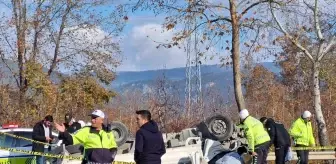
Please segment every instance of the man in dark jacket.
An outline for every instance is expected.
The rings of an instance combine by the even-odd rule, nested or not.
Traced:
[[[66,129],[66,131],[67,131],[71,134],[72,134],[81,128],[81,126],[77,121],[76,123],[71,113],[67,113],[65,116],[65,123],[63,123]]]
[[[68,133],[73,134],[78,130],[82,128],[80,123],[74,121],[76,120],[73,117],[72,113],[66,113],[64,118],[65,122],[63,124],[65,128],[65,131],[70,132]],[[65,138],[64,133],[59,133],[58,139],[61,140],[62,140],[62,144],[64,144],[67,151],[73,153],[80,153],[82,150],[83,146],[79,144],[77,145],[73,145]],[[58,154],[62,152],[63,151],[63,147],[58,147],[54,149],[53,150],[51,153]],[[59,159],[53,159],[56,160],[56,163],[62,163],[63,159],[61,158],[57,158]]]
[[[165,145],[163,139],[162,134],[159,130],[157,124],[152,120],[151,119],[151,113],[147,110],[141,110],[136,112],[137,116],[137,123],[140,128],[136,133],[135,147],[134,158],[136,164],[161,164],[161,158],[166,152]]]
[[[65,130],[71,134],[72,134],[78,130],[81,129],[81,125],[77,122],[76,123],[71,113],[67,113],[66,115],[65,113],[65,123],[62,124],[65,126]],[[64,139],[62,135],[59,135],[59,139],[62,140],[63,140],[63,145],[64,143],[66,147],[67,146],[71,144],[67,142],[68,141]]]
[[[51,115],[47,115],[43,120],[35,124],[35,125],[33,128],[32,139],[37,141],[44,142],[50,144],[53,139],[51,125],[53,121],[53,117]],[[51,148],[52,147],[37,143],[33,143],[32,146],[32,151],[39,152],[43,152],[47,151],[45,150],[46,148],[50,151]],[[36,156],[36,158],[37,164],[42,164],[44,163],[44,159],[43,156]]]
[[[285,164],[285,159],[291,143],[289,134],[285,128],[284,125],[278,122],[276,122],[271,118],[262,117],[260,120],[264,125],[264,126],[267,130],[271,139],[271,143],[274,144],[275,149],[276,163],[277,164]]]

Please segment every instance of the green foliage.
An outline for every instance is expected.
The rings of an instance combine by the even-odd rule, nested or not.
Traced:
[[[58,114],[62,114],[70,111],[74,113],[78,116],[86,116],[93,108],[98,106],[101,107],[107,104],[116,94],[116,93],[105,88],[100,84],[100,78],[86,75],[85,74],[68,76],[63,78],[59,84],[54,84],[50,81],[50,77],[48,76],[46,71],[43,71],[42,64],[30,61],[25,63],[24,75],[26,79],[27,90],[25,96],[25,109],[21,109],[18,105],[20,101],[17,96],[19,92],[18,90],[9,86],[0,85],[0,109],[1,107],[0,114],[7,115],[9,119],[4,119],[1,123],[9,122],[12,118],[17,117],[17,120],[21,120],[20,122],[21,126],[30,125],[30,126],[38,120],[42,119],[46,114],[53,114],[55,118],[62,119]],[[112,79],[109,77],[104,77],[104,74],[100,74],[102,79]],[[20,115],[16,115],[20,113]]]
[[[26,68],[24,73],[27,81],[27,85],[30,90],[30,92],[26,95],[32,97],[37,96],[50,97],[54,97],[56,87],[53,85],[45,72],[43,72],[42,67],[43,69],[42,64],[35,62],[30,62],[32,61],[25,63],[25,66]]]
[[[97,80],[92,77],[86,76],[76,76],[78,77],[73,77],[66,79],[65,78],[59,88],[60,92],[60,99],[64,104],[64,105],[75,108],[79,108],[78,107],[86,109],[90,109],[90,110],[97,105],[102,105],[108,103],[111,99],[113,97],[117,94],[104,88],[97,82]],[[74,105],[73,102],[77,102]]]
[[[87,1],[75,0],[67,0],[33,1],[26,5],[26,1],[14,1],[3,2],[8,8],[9,16],[4,15],[0,21],[0,32],[0,45],[5,45],[12,48],[0,48],[2,60],[11,72],[16,81],[17,88],[0,88],[4,93],[0,95],[1,109],[8,109],[12,110],[12,119],[15,115],[20,120],[24,120],[24,124],[32,123],[48,114],[60,113],[71,110],[81,113],[97,105],[102,105],[107,103],[116,94],[100,86],[100,81],[107,85],[111,83],[114,79],[114,69],[121,63],[118,58],[120,54],[119,43],[115,39],[122,30],[126,22],[125,12],[122,6],[108,0]],[[58,84],[54,84],[51,79],[57,74],[57,68],[61,65],[76,75],[67,77]],[[8,67],[7,59],[14,60],[13,68]],[[105,10],[102,8],[109,8],[109,10]],[[11,104],[9,108],[6,104]],[[17,20],[16,24],[13,20]]]
[[[321,78],[322,79],[326,80],[326,82],[330,85],[335,86],[336,84],[336,74],[335,70],[336,66],[336,60],[334,56],[329,55],[327,56],[326,56],[323,62],[324,64],[322,65],[320,74]]]

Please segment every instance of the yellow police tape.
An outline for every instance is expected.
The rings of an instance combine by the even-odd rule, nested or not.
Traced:
[[[318,146],[314,147],[291,147],[292,150],[335,150],[336,148],[336,146]]]
[[[16,149],[15,148],[1,147],[0,145],[0,149],[12,152],[28,154],[32,155],[36,155],[48,157],[53,158],[59,158],[73,160],[81,160],[84,158],[80,157],[76,157],[69,155],[59,155],[47,153],[36,152],[32,151]],[[22,139],[25,140],[45,145],[52,145],[47,143],[42,142],[27,138],[23,137],[8,133],[2,132],[0,132],[0,134],[10,136],[14,138]],[[116,161],[112,163],[115,164],[136,164],[133,162],[126,162]]]
[[[81,160],[84,158],[80,157],[76,157],[69,155],[59,155],[47,153],[35,152],[26,150],[22,150],[13,148],[4,147],[0,146],[0,150],[2,150],[18,153],[22,153],[32,155],[36,155],[43,156],[51,158],[59,158],[73,160]],[[135,164],[135,162],[126,162],[118,161],[114,161],[113,164]]]
[[[49,145],[51,144],[43,142],[42,142],[27,138],[20,136],[15,135],[13,134],[2,132],[0,132],[0,134],[10,136],[14,138],[23,139],[23,140],[32,141],[30,142],[41,144],[50,146]]]
[[[72,160],[82,160],[82,157],[77,157],[62,155],[57,155],[48,153],[44,153],[29,151],[16,149],[12,148],[0,147],[0,149],[1,149],[13,152],[29,154],[34,155],[39,155],[54,158],[62,158]],[[335,150],[336,152],[336,146],[318,146],[314,147],[291,147],[292,152],[293,151],[298,150]],[[46,143],[23,137],[12,134],[7,133],[3,132],[0,132],[0,134],[11,136],[11,137],[25,140],[45,145],[52,145],[47,143]],[[121,163],[114,163],[117,164],[134,164],[134,162],[123,162]]]
[[[4,147],[0,146],[1,151],[2,150],[11,151],[9,152],[21,153],[33,155],[37,155],[42,156],[53,158],[62,158],[72,160],[82,160],[82,157],[77,157],[62,155],[58,155],[47,153],[36,152],[27,150],[23,150],[12,148]]]

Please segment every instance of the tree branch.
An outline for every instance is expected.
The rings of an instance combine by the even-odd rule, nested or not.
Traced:
[[[289,39],[290,39],[291,42],[301,50],[303,51],[306,56],[310,59],[312,63],[315,63],[315,61],[312,56],[306,48],[305,48],[292,37],[283,27],[276,16],[273,10],[272,3],[273,2],[268,3],[270,4],[270,9],[272,16],[274,19],[276,23],[279,27],[280,28],[280,32],[281,32]]]
[[[310,9],[314,12],[315,11],[314,7],[309,4],[305,1],[302,2]]]
[[[254,41],[250,47],[247,54],[249,54],[247,55],[251,54],[251,51],[254,46],[257,42],[257,38],[258,38],[260,32],[260,28],[257,28],[256,37],[255,35]]]
[[[269,1],[270,0],[264,0],[262,1],[261,1],[254,3],[248,7],[241,13],[241,17],[246,14],[249,10],[258,5],[262,3],[265,3]]]
[[[38,49],[38,41],[39,41],[38,37],[40,33],[38,32],[40,32],[39,28],[40,24],[40,13],[38,12],[41,12],[41,7],[44,1],[43,1],[39,3],[35,12],[35,16],[33,21],[34,36],[33,46],[32,55],[29,60],[31,60],[35,61],[37,55]]]
[[[322,40],[323,42],[324,38],[322,34],[319,20],[318,11],[318,5],[317,7],[318,0],[315,0],[314,13],[314,19],[316,32],[318,37],[321,42]]]
[[[38,31],[40,32],[51,23],[51,21],[55,20],[56,15],[59,13],[65,4],[61,4],[63,5],[59,7],[58,10],[57,9],[49,19],[45,18],[46,19],[46,23],[42,25],[41,26],[40,30]],[[46,15],[48,15],[47,13]]]
[[[322,41],[320,41],[318,45],[318,51],[316,56],[316,60],[319,61],[320,56],[323,56],[323,52],[324,42]]]
[[[74,5],[69,1],[67,3],[67,7],[64,14],[63,15],[61,21],[61,25],[59,26],[59,30],[56,42],[55,41],[54,57],[51,64],[49,69],[48,72],[48,76],[50,76],[56,66],[57,62],[57,60],[59,52],[59,48],[64,29],[65,29],[65,25],[67,20],[67,17],[71,10]]]
[[[222,8],[228,10],[229,10],[229,8],[221,5],[207,4],[203,5],[205,4],[197,4],[197,6],[202,6],[208,8]]]
[[[14,55],[15,55],[15,51],[13,47],[10,43],[8,39],[8,36],[4,35],[6,34],[2,32],[2,34],[6,42],[10,48],[13,54]]]
[[[19,88],[20,86],[20,84],[17,77],[16,78],[15,74],[6,61],[6,60],[2,51],[0,49],[0,54],[2,61],[11,73],[14,78],[16,83]]]
[[[318,61],[322,60],[322,59],[325,55],[326,54],[327,54],[330,49],[336,44],[336,37],[334,36],[333,36],[329,43],[325,48],[324,50],[318,58]]]
[[[231,23],[233,21],[231,19],[223,17],[219,17],[221,18],[217,18],[209,21],[209,23],[217,22],[218,21],[223,20]]]
[[[201,26],[207,23],[212,23],[222,20],[230,22],[232,21],[228,18],[216,18],[218,19],[209,20],[205,22],[203,22],[197,25],[188,35],[189,36],[191,34]]]

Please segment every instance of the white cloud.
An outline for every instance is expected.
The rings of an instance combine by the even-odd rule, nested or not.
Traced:
[[[187,61],[187,54],[182,46],[179,50],[179,48],[175,46],[171,48],[163,48],[165,47],[156,48],[159,44],[155,42],[168,43],[174,35],[174,31],[168,31],[162,32],[162,25],[153,23],[147,24],[133,27],[133,28],[123,41],[122,46],[123,54],[125,58],[121,66],[116,70],[121,71],[132,71],[149,70],[165,68],[169,68],[184,67]],[[202,64],[217,64],[219,60],[214,60],[208,61],[202,61]]]
[[[59,59],[65,58],[68,60],[59,67],[63,70],[65,67],[80,68],[87,63],[92,64],[92,59],[95,59],[97,63],[111,63],[111,61],[117,61],[119,57],[116,51],[116,45],[117,39],[107,33],[98,27],[89,28],[85,28],[71,27],[72,28],[65,29],[65,31],[61,44],[60,54]],[[88,52],[96,53],[94,56],[85,54]],[[71,55],[73,57],[66,58]],[[108,55],[101,55],[103,54],[110,54]],[[82,63],[80,64],[74,64],[76,63]],[[111,65],[110,68],[114,68]]]
[[[186,60],[186,56],[182,49],[175,47],[169,49],[161,48],[156,48],[157,44],[153,40],[160,42],[166,42],[172,38],[174,32],[166,32],[162,33],[161,25],[157,24],[145,24],[147,25],[136,26],[132,29],[130,33],[124,41],[122,45],[124,50],[123,54],[126,59],[120,68],[122,70],[139,70],[154,69],[163,68],[164,64],[167,68],[180,67],[184,65]]]

